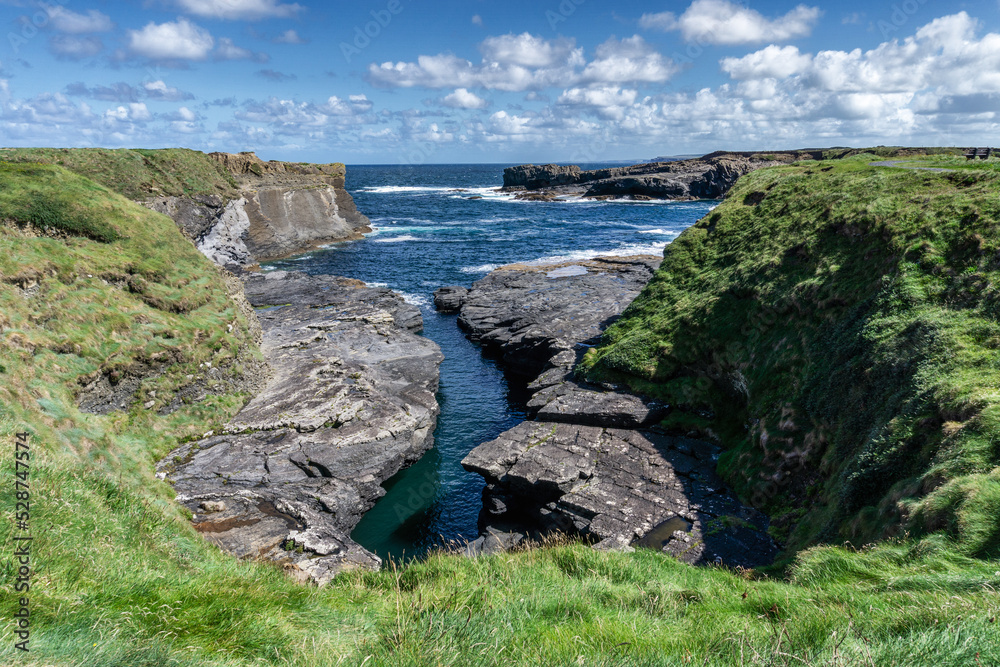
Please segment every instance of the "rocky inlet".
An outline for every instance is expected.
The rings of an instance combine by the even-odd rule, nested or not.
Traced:
[[[438,411],[435,395],[442,356],[436,343],[413,333],[423,327],[419,311],[390,290],[369,288],[355,279],[277,272],[246,276],[245,295],[258,310],[263,332],[262,352],[274,371],[269,382],[226,426],[223,432],[179,447],[159,463],[157,471],[174,485],[178,501],[191,510],[196,530],[234,556],[280,562],[297,578],[323,584],[343,569],[377,567],[381,560],[349,539],[352,528],[384,492],[380,484],[430,449]]]
[[[520,533],[533,530],[570,532],[591,540],[597,548],[628,549],[638,545],[658,549],[691,563],[715,563],[751,567],[772,562],[778,547],[767,534],[767,517],[741,503],[714,472],[721,449],[715,444],[668,433],[657,427],[670,407],[615,386],[589,384],[575,377],[575,364],[644,287],[660,263],[658,256],[608,257],[546,266],[510,265],[490,273],[464,294],[451,289],[442,295],[461,298],[459,325],[489,353],[499,354],[510,372],[535,378],[528,387],[534,392],[527,405],[533,418],[474,448],[462,463],[466,469],[480,474],[487,480],[481,526],[485,533],[468,552],[475,554],[509,547]]]

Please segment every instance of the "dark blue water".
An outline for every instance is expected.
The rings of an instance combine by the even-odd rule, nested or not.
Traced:
[[[458,331],[454,315],[440,315],[433,310],[431,292],[444,284],[469,285],[500,264],[538,260],[559,261],[613,254],[661,253],[666,243],[709,211],[715,202],[578,202],[564,203],[519,202],[493,191],[502,184],[503,165],[366,166],[348,167],[347,185],[359,209],[371,219],[375,231],[363,240],[338,244],[289,260],[270,263],[267,267],[346,276],[393,288],[422,309],[425,326],[423,334],[439,344],[444,354],[439,399],[441,408],[433,451],[385,483],[387,493],[358,525],[351,537],[383,558],[418,556],[444,541],[476,538],[483,480],[477,475],[465,472],[458,462],[474,447],[524,420],[522,388],[510,385],[494,361],[487,359]]]

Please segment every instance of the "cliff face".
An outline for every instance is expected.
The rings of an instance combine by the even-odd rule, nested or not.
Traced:
[[[654,277],[579,367],[591,382],[620,382],[674,407],[661,426],[675,432],[713,438],[724,446],[718,472],[746,498],[772,516],[772,527],[793,551],[822,542],[863,544],[902,533],[953,540],[967,555],[994,558],[1000,555],[1000,527],[991,498],[1000,498],[998,431],[1000,369],[995,349],[1000,345],[1000,240],[996,192],[1000,179],[991,169],[964,169],[964,161],[921,161],[925,167],[949,167],[942,173],[873,167],[871,157],[818,161],[759,171],[741,179],[718,208],[671,243]]]
[[[220,264],[248,264],[280,258],[307,251],[327,243],[359,238],[370,229],[368,219],[357,210],[349,193],[344,189],[346,169],[342,164],[303,164],[260,160],[254,153],[212,153],[208,155],[236,185],[236,196],[228,200],[218,195],[157,197],[144,202],[147,206],[172,217],[204,254]]]
[[[370,229],[368,219],[357,210],[345,187],[346,169],[342,163],[312,164],[261,160],[253,153],[205,153],[187,149],[72,149],[16,148],[0,150],[0,159],[14,163],[52,163],[93,180],[126,197],[170,217],[200,250],[219,265],[245,265],[305,252],[325,243],[359,238]]]

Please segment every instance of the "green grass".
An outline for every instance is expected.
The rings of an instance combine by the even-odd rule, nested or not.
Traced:
[[[323,589],[295,584],[275,565],[235,560],[201,539],[166,483],[153,476],[154,463],[180,442],[218,427],[240,408],[246,396],[222,393],[163,417],[155,412],[206,360],[222,366],[250,339],[248,324],[229,300],[219,272],[183,239],[171,221],[59,167],[14,165],[0,168],[0,192],[21,192],[28,200],[0,199],[0,448],[0,506],[6,508],[0,534],[6,557],[0,560],[0,664],[94,667],[143,666],[372,665],[992,665],[1000,663],[1000,638],[995,621],[1000,609],[1000,562],[975,558],[939,533],[865,548],[819,547],[800,552],[784,571],[770,573],[689,567],[654,552],[600,553],[581,545],[563,544],[473,560],[441,553],[402,568],[345,574]],[[31,430],[32,653],[15,653],[12,633],[17,594],[13,589],[14,433]],[[169,358],[162,377],[144,382],[138,400],[126,411],[103,416],[80,413],[75,404],[80,378]],[[966,487],[945,485],[934,496],[942,505],[922,508],[964,522],[981,516]],[[40,223],[24,224],[36,204],[60,212]],[[955,477],[971,485],[990,484],[975,477]]]
[[[237,194],[237,184],[233,177],[224,170],[221,164],[204,153],[187,149],[126,149],[2,148],[0,152],[0,160],[17,163],[45,163],[60,166],[91,179],[130,199],[140,200],[155,196],[216,195],[231,198]]]
[[[719,468],[744,496],[773,515],[776,536],[788,540],[789,553],[818,542],[863,544],[891,535],[944,533],[968,556],[1000,557],[1000,523],[997,519],[1000,460],[1000,290],[1000,174],[989,163],[947,174],[871,167],[872,154],[845,159],[762,170],[742,179],[720,207],[669,245],[655,278],[583,363],[590,377],[623,380],[676,406],[665,427],[717,437],[727,448]],[[964,160],[935,157],[918,163],[964,165]]]

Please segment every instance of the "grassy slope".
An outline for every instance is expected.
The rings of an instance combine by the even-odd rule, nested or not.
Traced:
[[[1000,363],[1000,292],[997,287],[1000,276],[1000,175],[993,164],[966,165],[964,159],[936,158],[926,163],[960,167],[955,173],[939,173],[870,167],[863,157],[763,170],[741,180],[723,204],[669,246],[663,268],[586,361],[590,376],[622,379],[666,399],[678,407],[667,426],[715,432],[730,448],[719,466],[744,494],[770,511],[793,550],[818,541],[864,543],[909,529],[917,537],[941,531],[967,556],[1000,557]]]
[[[214,194],[232,198],[237,192],[236,180],[222,168],[221,164],[202,152],[186,149],[114,149],[0,148],[0,160],[16,163],[37,162],[57,165],[87,177],[130,199],[140,200],[155,196],[210,195]]]
[[[36,204],[48,214],[36,224],[87,235],[59,239],[30,236],[17,223],[0,226],[0,448],[0,502],[7,510],[0,531],[5,553],[13,551],[13,433],[32,430],[33,631],[31,655],[14,655],[10,618],[15,605],[11,560],[0,562],[1,663],[87,666],[202,665],[471,665],[824,664],[989,665],[1000,661],[995,618],[1000,609],[1000,566],[954,553],[944,543],[888,544],[861,552],[824,547],[801,554],[786,580],[760,579],[746,573],[691,568],[654,553],[606,554],[571,545],[473,560],[441,555],[402,570],[347,575],[321,590],[293,584],[274,566],[236,561],[210,546],[194,531],[166,485],[152,476],[153,463],[182,439],[213,428],[239,408],[243,397],[221,395],[163,418],[137,404],[127,412],[103,416],[80,414],[73,400],[77,379],[106,364],[125,364],[174,348],[180,352],[153,400],[164,401],[172,381],[228,354],[247,337],[246,324],[228,302],[216,270],[184,241],[170,221],[55,166],[0,164],[0,213],[2,220],[29,221]],[[27,298],[15,285],[30,287],[38,279],[38,293]]]

